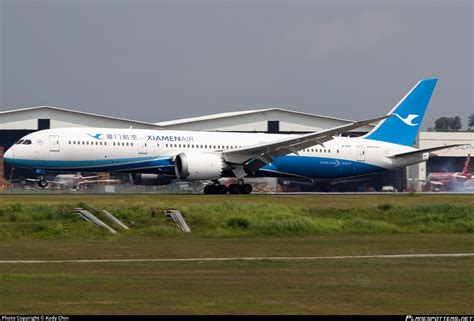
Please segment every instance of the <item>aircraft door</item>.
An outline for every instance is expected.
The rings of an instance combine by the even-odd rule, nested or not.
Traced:
[[[357,161],[360,161],[364,162],[365,160],[365,146],[356,146]]]
[[[138,153],[141,154],[148,154],[148,148],[146,139],[139,139],[138,142]]]
[[[58,152],[60,151],[60,147],[59,136],[57,135],[51,135],[49,136],[50,150],[52,152]]]

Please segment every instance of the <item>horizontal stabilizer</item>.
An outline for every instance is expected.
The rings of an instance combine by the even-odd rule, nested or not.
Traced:
[[[451,145],[446,145],[432,148],[422,149],[417,150],[403,153],[396,154],[388,156],[388,157],[392,158],[396,158],[405,156],[409,156],[424,153],[431,152],[444,149],[452,148],[454,147],[466,145],[467,144],[455,144]]]

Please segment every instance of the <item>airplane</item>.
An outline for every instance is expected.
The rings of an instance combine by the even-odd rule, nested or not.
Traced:
[[[468,181],[471,179],[472,175],[470,169],[470,154],[468,154],[462,172],[433,172],[428,175],[427,179],[431,185],[440,188],[451,190],[461,187]]]
[[[382,172],[423,162],[435,156],[434,151],[461,145],[448,145],[425,149],[412,148],[430,99],[438,79],[425,79],[418,82],[386,116],[354,122],[333,128],[307,134],[290,134],[236,133],[167,130],[94,128],[64,128],[41,130],[25,136],[5,152],[4,159],[13,166],[35,169],[39,187],[47,187],[47,182],[44,177],[46,171],[116,172],[133,174],[135,185],[166,185],[177,179],[183,181],[208,180],[213,182],[204,188],[204,194],[251,194],[252,186],[244,182],[246,177],[277,177],[300,178],[311,180],[344,178]],[[371,131],[361,137],[342,137],[343,133],[375,122],[379,122]],[[218,181],[224,177],[235,177],[239,182],[226,186]]]
[[[95,184],[105,183],[110,184],[119,184],[121,180],[115,179],[98,179],[98,175],[92,176],[83,176],[79,173],[74,174],[60,174],[55,176],[54,180],[46,180],[47,185],[51,185],[56,186],[60,188],[64,188],[77,189],[83,186]],[[26,181],[31,182],[38,183],[38,179],[26,179]]]

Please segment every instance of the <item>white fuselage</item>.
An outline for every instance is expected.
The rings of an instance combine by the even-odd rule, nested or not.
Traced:
[[[224,151],[275,141],[290,136],[279,134],[211,132],[128,129],[96,128],[65,128],[39,131],[25,136],[23,142],[29,139],[29,143],[16,144],[5,153],[5,159],[14,166],[44,170],[94,172],[102,171],[115,172],[153,173],[174,175],[173,164],[175,155],[185,152],[192,153],[220,154]],[[291,154],[275,158],[273,162],[261,168],[254,176],[286,176],[316,179],[330,179],[360,175],[392,169],[418,163],[423,161],[422,155],[393,158],[387,156],[416,150],[412,147],[363,138],[335,137],[323,145],[316,145],[298,152],[299,155]]]

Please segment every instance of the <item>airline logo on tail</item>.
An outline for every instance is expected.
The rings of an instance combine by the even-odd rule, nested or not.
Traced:
[[[393,113],[393,115],[397,116],[402,122],[409,126],[415,126],[419,125],[419,123],[417,124],[413,123],[413,120],[418,117],[419,117],[419,115],[409,114],[407,117],[403,118],[398,114],[397,113]]]

